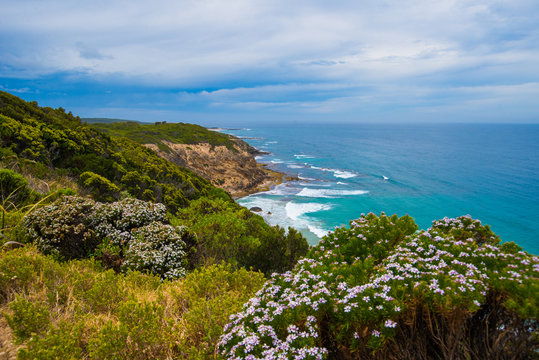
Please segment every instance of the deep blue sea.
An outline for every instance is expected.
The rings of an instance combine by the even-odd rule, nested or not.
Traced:
[[[329,231],[369,212],[413,216],[420,228],[428,228],[435,219],[468,214],[488,225],[505,241],[513,241],[532,253],[539,255],[539,125],[493,125],[449,124],[425,125],[374,125],[297,124],[293,125],[268,125],[226,132],[241,137],[255,147],[271,153],[257,158],[259,162],[268,164],[272,168],[300,179],[286,182],[267,192],[254,194],[239,200],[246,207],[261,206],[265,219],[271,224],[296,227],[313,243]]]

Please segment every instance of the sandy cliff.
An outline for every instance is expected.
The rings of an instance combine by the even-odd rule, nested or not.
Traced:
[[[144,144],[166,159],[191,170],[208,180],[214,185],[225,190],[236,198],[267,189],[282,181],[282,174],[274,172],[257,163],[254,157],[260,152],[239,139],[233,139],[235,149],[230,149],[224,146],[218,146],[212,147],[209,143],[189,144],[179,144],[163,141],[171,150],[167,152],[159,149],[156,144]]]

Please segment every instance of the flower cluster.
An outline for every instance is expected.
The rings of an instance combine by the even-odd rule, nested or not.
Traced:
[[[148,225],[154,222],[167,222],[166,209],[164,205],[131,198],[127,198],[120,201],[112,203],[95,203],[94,211],[89,215],[87,221],[89,225],[96,233],[99,238],[108,238],[112,244],[123,245],[133,239],[132,230]]]
[[[325,357],[328,351],[323,344],[336,343],[341,350],[346,349],[351,353],[365,348],[380,349],[393,337],[410,310],[420,302],[433,311],[442,314],[458,308],[470,316],[482,306],[489,291],[506,289],[511,301],[506,301],[507,307],[530,300],[526,290],[537,282],[539,259],[521,251],[512,245],[499,244],[499,238],[479,222],[467,216],[433,222],[433,227],[420,233],[410,217],[403,217],[369,214],[351,222],[349,228],[339,228],[325,237],[305,258],[299,261],[294,270],[281,275],[275,274],[245,307],[242,312],[232,316],[220,341],[220,351],[225,357],[246,359],[315,358]],[[518,305],[514,305],[514,311],[519,311]]]
[[[64,259],[83,258],[93,254],[100,244],[110,247],[115,247],[123,252],[122,269],[148,270],[167,278],[177,278],[185,275],[187,246],[185,241],[190,237],[185,228],[167,225],[166,209],[164,205],[128,198],[112,203],[102,203],[78,197],[63,197],[54,203],[37,210],[27,216],[24,223],[28,235],[41,251],[47,254],[53,254]]]
[[[184,239],[190,236],[185,227],[174,227],[158,222],[153,222],[150,224],[131,231],[134,237],[129,243],[124,253],[125,259],[123,265],[124,269],[130,269],[142,271],[147,270],[164,278],[171,279],[175,279],[186,275],[187,260],[186,253],[186,244]]]

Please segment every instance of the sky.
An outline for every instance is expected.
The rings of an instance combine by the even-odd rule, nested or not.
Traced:
[[[377,1],[277,0],[154,0],[150,1],[0,0],[0,89],[45,106],[62,107],[82,117],[103,117],[150,121],[189,122],[219,126],[268,122],[401,123],[435,122],[539,123],[539,0],[381,0]]]

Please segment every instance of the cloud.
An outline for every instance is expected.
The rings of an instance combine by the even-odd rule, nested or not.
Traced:
[[[2,85],[0,85],[0,90],[8,92],[20,94],[31,93],[31,89],[27,87],[21,88],[14,88],[6,87]]]
[[[40,1],[36,0],[14,1],[0,0],[4,17],[0,25],[0,77],[7,79],[30,79],[58,78],[66,84],[105,84],[120,83],[127,87],[180,95],[164,97],[181,102],[170,106],[201,106],[237,109],[287,109],[291,111],[355,111],[390,104],[421,107],[424,102],[440,101],[436,97],[446,89],[478,88],[489,86],[516,86],[539,81],[539,26],[534,15],[539,13],[539,3],[534,0],[517,0],[503,3],[493,0],[396,1],[375,2],[303,0],[293,2],[273,0],[223,2],[219,0],[162,0],[151,2],[136,0],[77,2],[66,0]],[[467,96],[480,96],[472,90]]]
[[[76,45],[79,55],[82,59],[91,60],[101,60],[112,59],[112,57],[104,55],[98,50],[95,48],[89,46],[79,41]]]

